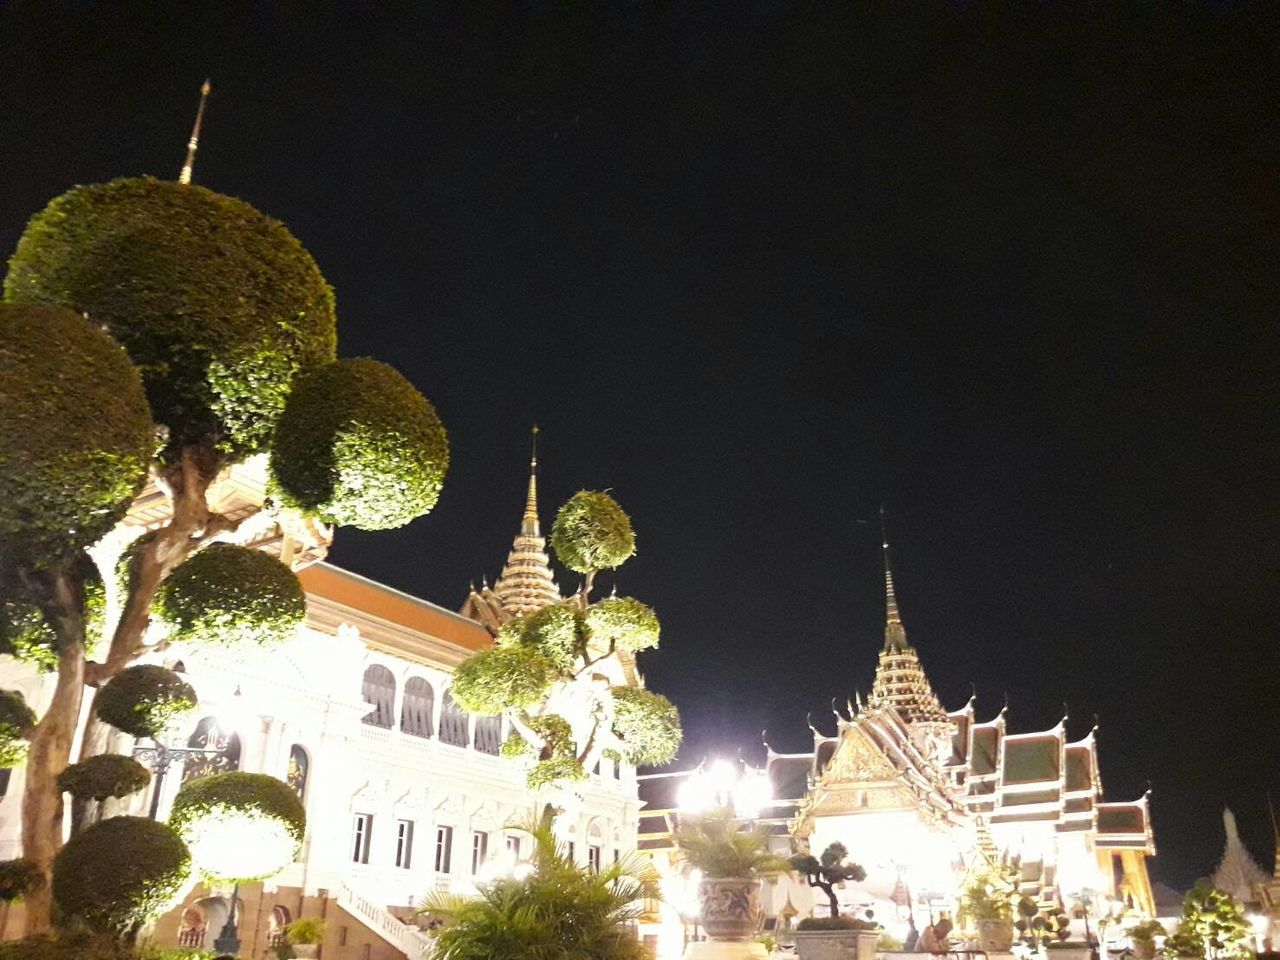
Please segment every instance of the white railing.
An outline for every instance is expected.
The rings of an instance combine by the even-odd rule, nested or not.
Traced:
[[[431,938],[416,928],[398,919],[384,907],[358,893],[348,883],[344,882],[340,885],[338,901],[339,906],[360,920],[368,927],[406,955],[409,960],[428,960],[432,956],[433,946]]]

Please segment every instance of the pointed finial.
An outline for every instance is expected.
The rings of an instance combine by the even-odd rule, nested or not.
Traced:
[[[885,511],[882,504],[879,509],[883,559],[885,575],[886,624],[885,629],[885,650],[901,650],[906,648],[906,636],[899,611],[889,558],[889,545],[885,522]]]
[[[522,534],[529,536],[540,536],[540,526],[538,517],[537,498],[537,438],[540,428],[535,424],[532,428],[530,471],[525,511],[522,521]]]
[[[206,104],[211,88],[211,81],[207,78],[201,88],[201,96],[187,149],[186,157],[178,179],[179,184],[188,184],[192,182],[193,171]]]
[[[1268,808],[1272,827],[1276,850],[1276,856],[1274,870],[1274,874],[1277,879],[1280,879],[1280,826],[1278,826],[1275,808],[1270,794],[1268,792],[1267,797]]]

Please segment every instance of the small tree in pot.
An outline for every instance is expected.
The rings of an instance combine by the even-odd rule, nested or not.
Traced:
[[[1133,946],[1134,954],[1141,960],[1153,960],[1156,953],[1156,939],[1167,936],[1167,930],[1157,920],[1150,920],[1138,924],[1130,928],[1127,932]]]
[[[291,948],[291,955],[296,958],[314,958],[318,956],[319,946],[323,943],[325,932],[325,921],[317,916],[297,919],[285,927],[286,938]]]
[[[859,882],[867,878],[863,866],[848,860],[848,851],[844,844],[835,841],[827,847],[818,858],[807,852],[793,856],[790,861],[791,868],[802,876],[810,887],[824,891],[828,899],[830,912],[829,917],[808,917],[797,925],[796,946],[802,960],[834,960],[845,957],[872,960],[875,954],[879,927],[872,922],[840,914],[835,888],[848,881]]]
[[[989,869],[973,878],[964,891],[961,902],[962,916],[976,927],[981,947],[988,952],[1009,952],[1013,939],[1013,909],[1017,886],[1018,869],[1009,863],[992,864]]]
[[[781,874],[789,869],[788,861],[769,852],[767,835],[761,829],[747,826],[735,817],[731,809],[723,808],[689,819],[674,836],[684,864],[702,873],[699,891],[702,924],[711,940],[745,942],[756,932],[760,911],[759,901],[760,877]]]

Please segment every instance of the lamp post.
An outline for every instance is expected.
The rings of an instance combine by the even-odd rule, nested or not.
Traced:
[[[235,955],[239,953],[241,942],[238,935],[238,926],[236,912],[238,902],[238,882],[233,887],[227,917],[217,939],[213,943],[214,950],[220,953]]]

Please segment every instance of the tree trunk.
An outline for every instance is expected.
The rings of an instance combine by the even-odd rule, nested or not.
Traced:
[[[821,889],[828,897],[831,914],[834,917],[839,915],[838,899],[835,893],[833,884],[810,878],[808,882],[811,887]]]
[[[52,865],[63,839],[63,797],[56,780],[69,763],[84,691],[85,649],[83,585],[75,584],[65,572],[53,573],[50,594],[42,601],[45,617],[57,635],[59,658],[56,683],[51,704],[34,729],[25,770],[26,776],[22,807],[23,856],[33,862],[43,882],[24,897],[27,935],[46,931],[52,923]]]

